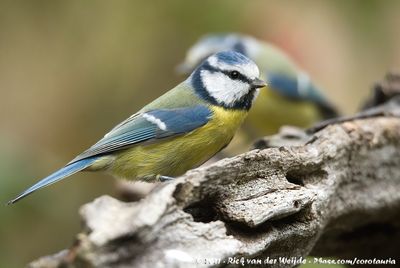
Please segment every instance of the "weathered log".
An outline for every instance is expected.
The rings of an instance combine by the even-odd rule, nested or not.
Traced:
[[[61,263],[74,265],[78,264],[99,267],[155,267],[228,266],[232,258],[260,259],[284,257],[302,257],[312,254],[321,256],[377,258],[382,257],[398,258],[400,245],[400,119],[395,117],[378,117],[331,125],[311,136],[304,145],[254,150],[244,154],[193,170],[171,182],[160,185],[146,197],[138,202],[125,203],[104,195],[81,208],[84,227],[73,247],[56,255],[40,259],[32,263],[30,267],[44,267],[51,262],[57,265]],[[287,264],[279,262],[271,266],[292,267],[293,263]]]

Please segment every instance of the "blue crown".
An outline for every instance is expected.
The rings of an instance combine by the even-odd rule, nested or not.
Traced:
[[[217,61],[223,62],[230,65],[242,65],[247,64],[251,62],[249,58],[248,58],[242,54],[234,51],[225,51],[217,53],[216,52],[215,57],[219,60]]]

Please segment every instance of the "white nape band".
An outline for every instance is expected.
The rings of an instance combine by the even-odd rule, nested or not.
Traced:
[[[156,125],[157,125],[157,127],[164,131],[168,130],[167,129],[167,127],[165,123],[158,118],[155,117],[155,116],[145,113],[142,114],[143,118],[144,118],[148,121]]]

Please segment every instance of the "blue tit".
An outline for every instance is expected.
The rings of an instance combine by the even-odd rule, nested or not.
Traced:
[[[258,137],[263,135],[276,133],[282,125],[291,125],[301,127],[308,127],[320,120],[336,117],[337,113],[334,107],[324,96],[315,84],[311,81],[306,73],[298,68],[294,62],[280,49],[270,44],[245,35],[235,34],[213,34],[207,35],[202,38],[188,50],[184,62],[178,66],[178,71],[185,73],[193,68],[206,57],[214,53],[225,50],[231,50],[242,53],[254,61],[260,69],[262,79],[268,80],[268,89],[260,92],[260,95],[252,108],[246,121],[246,127],[250,128],[251,136]]]
[[[13,203],[37,190],[61,180],[79,171],[105,171],[111,173],[114,177],[152,182],[159,180],[163,181],[182,174],[188,170],[203,163],[225,147],[231,140],[247,114],[260,89],[266,86],[265,82],[259,79],[259,70],[255,63],[241,54],[231,51],[218,53],[209,57],[183,82],[146,106],[115,127],[93,146],[79,155],[61,169],[41,180],[11,200],[9,204]]]

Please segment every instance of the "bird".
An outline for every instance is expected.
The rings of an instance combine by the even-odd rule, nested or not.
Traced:
[[[128,118],[113,128],[101,139],[87,150],[77,156],[65,166],[27,189],[8,202],[12,204],[32,193],[44,187],[59,181],[80,171],[105,171],[116,177],[131,180],[138,180],[150,182],[168,181],[192,168],[200,165],[224,148],[231,140],[248,113],[261,88],[265,87],[267,83],[259,78],[259,69],[255,63],[240,53],[231,51],[223,51],[210,56],[203,61],[192,73],[187,79]]]
[[[253,60],[259,68],[261,73],[261,78],[268,81],[268,85],[267,90],[262,90],[247,118],[245,124],[248,133],[251,138],[257,138],[261,136],[275,134],[282,125],[289,125],[306,128],[321,120],[337,117],[338,113],[336,109],[323,94],[321,90],[312,82],[307,74],[297,66],[291,58],[283,51],[274,45],[257,39],[251,36],[235,33],[216,33],[214,34],[208,34],[200,38],[194,45],[189,48],[183,61],[177,68],[177,72],[185,74],[205,58],[210,55],[225,50],[230,50],[238,52]]]

